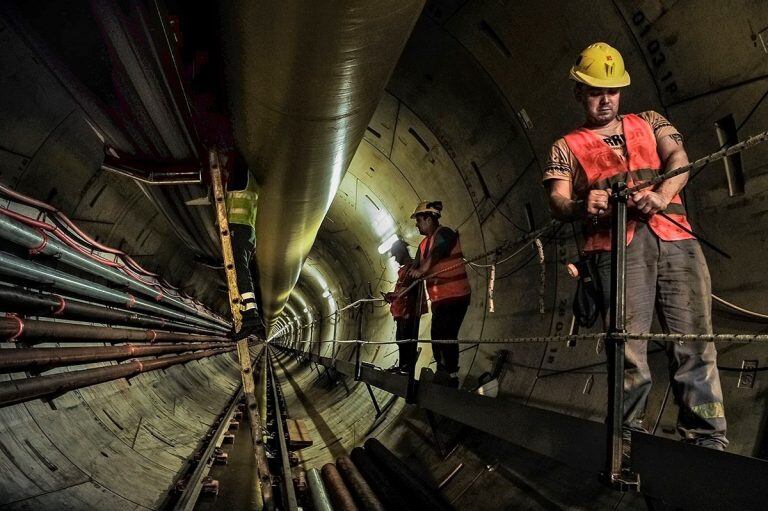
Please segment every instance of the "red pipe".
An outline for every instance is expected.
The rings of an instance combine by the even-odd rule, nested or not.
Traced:
[[[146,270],[133,260],[130,256],[119,250],[101,244],[89,236],[78,227],[64,214],[56,208],[44,202],[29,197],[0,184],[0,192],[14,200],[37,208],[48,212],[54,215],[54,221],[58,220],[63,223],[89,245],[101,251],[124,257],[125,260],[138,272],[151,277],[159,276]]]
[[[77,243],[57,227],[51,225],[4,208],[0,208],[0,213],[37,229],[41,231],[47,231],[53,234],[65,244],[82,254],[100,263],[113,267],[124,268],[123,264],[108,260],[89,252]],[[45,245],[46,234],[42,233],[44,240],[43,245],[35,249],[30,249],[30,251],[40,251]]]
[[[223,349],[206,351],[145,361],[134,360],[126,363],[96,368],[16,380],[7,381],[0,383],[0,408],[48,396],[60,395],[68,391],[122,378],[132,377],[141,373],[159,369],[163,369],[174,365],[234,351],[235,347]]]
[[[92,253],[87,250],[60,229],[60,228],[4,208],[0,208],[0,213],[39,230],[50,232],[56,236],[62,242],[79,253],[101,264],[120,269],[130,277],[139,282],[157,289],[159,294],[156,299],[161,299],[163,295],[163,287],[157,282],[160,280],[155,274],[155,282],[151,282],[144,279],[126,265],[116,261],[112,261]],[[43,249],[46,243],[46,236],[44,232],[40,232],[43,238],[43,244],[35,249],[30,249],[30,253],[35,253]],[[177,290],[179,289],[169,284],[163,278],[163,282],[172,290]],[[123,258],[129,258],[127,255],[123,254]],[[198,303],[195,299],[193,302]]]

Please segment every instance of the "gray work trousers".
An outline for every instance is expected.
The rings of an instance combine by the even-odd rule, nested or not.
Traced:
[[[712,334],[711,307],[711,282],[706,262],[697,239],[666,242],[658,239],[645,223],[637,222],[634,237],[627,249],[626,282],[626,328],[628,333],[649,333],[655,307],[663,333],[689,333]],[[669,372],[674,396],[679,408],[677,428],[684,440],[695,444],[721,449],[728,445],[721,386],[716,361],[716,350],[713,342],[665,342],[669,363]],[[651,388],[651,374],[647,361],[647,340],[630,340],[626,343],[625,356],[624,402],[624,424],[627,429],[645,430],[643,422],[647,399]],[[610,282],[610,251],[594,255],[598,276],[603,291],[604,318],[607,325]]]

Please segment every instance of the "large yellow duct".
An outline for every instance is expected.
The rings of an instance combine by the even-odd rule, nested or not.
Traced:
[[[299,276],[301,268],[344,174],[380,99],[390,76],[424,4],[424,0],[363,0],[311,1],[294,0],[248,1],[224,2],[222,25],[230,102],[237,144],[261,185],[257,231],[257,252],[264,309],[267,320],[273,320],[281,311]]]

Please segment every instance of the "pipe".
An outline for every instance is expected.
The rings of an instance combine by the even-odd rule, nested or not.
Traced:
[[[164,164],[158,164],[150,162],[135,161],[121,157],[115,157],[110,153],[116,153],[115,148],[107,147],[105,151],[105,157],[100,169],[126,176],[146,184],[159,185],[199,184],[202,180],[202,166],[199,162],[194,160],[173,162]]]
[[[152,343],[159,342],[226,342],[230,340],[222,336],[208,336],[150,330],[142,330],[84,325],[80,324],[24,319],[16,317],[0,317],[0,341],[49,342],[130,342]]]
[[[321,475],[333,503],[333,507],[335,511],[359,511],[351,494],[347,488],[336,466],[332,463],[328,463],[321,468]]]
[[[27,315],[61,318],[102,323],[113,325],[122,325],[190,332],[200,334],[213,334],[229,331],[221,327],[216,329],[199,327],[155,317],[135,312],[88,303],[52,294],[44,294],[21,288],[16,288],[0,285],[0,311],[17,313]]]
[[[234,347],[224,349],[210,350],[189,354],[142,361],[135,360],[125,363],[89,369],[8,381],[0,383],[0,408],[44,397],[62,394],[69,391],[122,378],[128,378],[146,372],[169,367],[174,365],[234,351]]]
[[[54,287],[109,303],[113,303],[153,313],[181,321],[188,321],[204,327],[215,328],[222,326],[217,323],[185,314],[135,297],[128,293],[123,292],[79,278],[41,264],[26,260],[6,252],[0,252],[0,273],[21,279],[49,285]]]
[[[405,494],[372,460],[362,447],[356,447],[351,452],[350,457],[355,465],[365,478],[381,500],[386,509],[403,510],[408,509],[412,506]]]
[[[276,0],[257,2],[241,0],[222,3],[223,46],[235,140],[260,186],[257,232],[257,256],[264,313],[269,322],[278,316],[298,279],[300,271],[345,172],[380,101],[389,78],[424,4],[424,0],[350,0],[343,2],[308,3],[301,0]]]
[[[129,345],[109,347],[38,348],[6,349],[0,359],[0,372],[13,372],[35,370],[46,368],[93,363],[106,361],[123,360],[133,357],[157,356],[167,354],[221,348],[222,344],[214,343],[201,343],[197,344],[185,344],[150,346],[137,346]]]
[[[63,226],[93,248],[100,251],[120,256],[132,267],[138,272],[144,275],[152,277],[158,277],[158,275],[144,269],[129,256],[123,252],[119,250],[99,243],[86,234],[72,222],[69,218],[56,208],[46,203],[22,194],[5,186],[0,183],[0,194],[4,195],[14,201],[31,206],[42,211],[49,213],[52,220],[59,226]]]
[[[89,254],[79,252],[56,239],[47,235],[41,230],[36,230],[20,221],[5,215],[0,215],[0,237],[37,253],[41,253],[55,258],[70,266],[102,278],[113,283],[124,286],[137,292],[151,297],[156,301],[188,312],[199,317],[205,317],[215,323],[221,321],[202,312],[192,305],[171,296],[164,294],[162,289],[138,280],[115,268],[103,265]]]
[[[322,481],[320,473],[316,468],[312,468],[306,471],[306,477],[310,491],[313,507],[315,511],[333,511],[333,509],[330,498]]]
[[[338,469],[345,481],[356,497],[356,500],[364,511],[385,511],[384,507],[371,488],[348,456],[342,456],[337,459],[336,464]]]
[[[454,509],[443,496],[436,487],[427,484],[415,471],[386,448],[381,442],[374,438],[370,438],[364,443],[365,451],[387,474],[390,479],[397,482],[396,486],[404,493],[408,495],[413,507],[417,509],[430,509],[438,511],[453,511]]]

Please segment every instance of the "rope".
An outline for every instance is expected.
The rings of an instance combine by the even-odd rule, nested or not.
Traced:
[[[488,286],[488,307],[489,313],[493,313],[495,311],[494,300],[494,291],[496,270],[496,266],[494,263],[491,267],[491,271]]]
[[[732,309],[738,312],[747,316],[757,318],[757,319],[768,320],[768,315],[760,313],[745,309],[725,300],[714,294],[712,294],[712,298],[718,303],[722,305]]]
[[[449,345],[454,344],[471,344],[488,345],[534,343],[559,342],[572,342],[598,340],[605,340],[609,336],[604,333],[587,334],[566,335],[554,336],[535,336],[489,339],[440,339],[436,340],[426,339],[417,339],[382,341],[353,339],[339,340],[301,341],[308,344],[335,344],[378,345],[391,345],[417,343],[428,343]],[[652,333],[642,334],[622,333],[615,336],[627,340],[644,340],[666,342],[722,342],[743,343],[768,342],[768,334],[736,334],[732,333],[712,334],[674,334]]]
[[[529,246],[534,243],[544,234],[553,228],[561,226],[560,222],[553,220],[537,231],[533,231],[515,240],[508,240],[501,245],[491,250],[470,258],[463,258],[461,262],[433,273],[424,276],[411,282],[412,283],[398,294],[396,298],[401,298],[421,282],[431,279],[442,273],[450,271],[466,264],[480,268],[492,268],[492,274],[495,280],[495,267],[508,261],[519,254]],[[476,261],[504,252],[517,243],[524,243],[520,247],[504,258],[492,264],[475,264]],[[338,309],[324,318],[328,318],[336,314],[359,306],[365,303],[386,301],[382,298],[363,298],[355,301],[342,308]]]
[[[684,166],[666,172],[632,187],[629,187],[617,193],[618,197],[626,197],[635,193],[640,190],[654,186],[673,177],[701,168],[713,162],[755,146],[768,140],[768,131],[764,131],[741,142],[712,153]]]
[[[398,298],[403,296],[420,283],[429,279],[433,279],[438,275],[455,269],[466,264],[471,264],[477,261],[502,252],[510,248],[509,247],[518,243],[524,243],[520,247],[511,254],[502,260],[495,263],[497,265],[507,261],[521,252],[527,247],[536,241],[544,233],[560,225],[560,222],[552,220],[545,226],[535,231],[529,233],[514,241],[507,241],[500,246],[494,249],[470,258],[463,258],[461,262],[455,264],[440,270],[414,280],[411,284],[398,294]],[[482,267],[480,264],[476,266]]]
[[[539,298],[539,313],[542,314],[546,313],[545,306],[546,280],[546,271],[544,249],[540,238],[535,238],[535,244],[540,266],[540,275]]]

